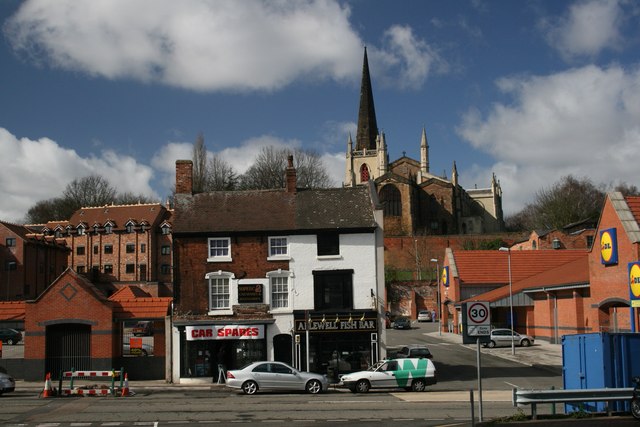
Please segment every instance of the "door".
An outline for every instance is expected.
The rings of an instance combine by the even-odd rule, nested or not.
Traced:
[[[60,372],[75,370],[91,370],[91,329],[90,325],[78,324],[58,324],[46,326],[45,352],[45,367],[46,373],[50,373],[53,379],[60,379]]]

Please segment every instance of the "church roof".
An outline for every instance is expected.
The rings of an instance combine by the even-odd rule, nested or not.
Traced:
[[[360,95],[360,99],[356,139],[356,150],[362,150],[367,149],[372,150],[376,148],[376,138],[378,134],[378,130],[375,111],[372,88],[369,70],[367,52],[365,46],[364,55],[362,77]]]

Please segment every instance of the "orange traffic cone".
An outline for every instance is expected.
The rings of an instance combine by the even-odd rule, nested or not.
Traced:
[[[129,394],[129,390],[128,375],[126,372],[124,375],[124,384],[122,390],[121,396],[124,397],[128,396]]]
[[[50,377],[50,373],[47,373],[46,375],[44,389],[42,395],[43,398],[48,398],[53,396],[51,381]]]

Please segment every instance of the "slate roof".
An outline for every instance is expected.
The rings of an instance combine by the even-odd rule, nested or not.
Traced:
[[[508,264],[508,252],[484,250],[485,251],[457,251],[453,253],[458,276],[462,285],[479,284],[491,284],[504,285],[509,283]],[[511,262],[512,284],[554,269],[583,258],[587,259],[589,251],[585,250],[511,250]],[[588,267],[586,267],[585,272],[588,281]]]
[[[347,188],[317,189],[299,189],[294,193],[281,190],[225,191],[192,194],[175,194],[175,201],[173,233],[228,232],[244,232],[267,231],[290,232],[316,230],[359,229],[374,229],[377,225],[375,221],[373,203],[370,197],[369,186],[359,186]]]

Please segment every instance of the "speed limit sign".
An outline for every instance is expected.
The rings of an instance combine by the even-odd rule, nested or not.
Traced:
[[[488,302],[468,302],[466,305],[466,311],[467,335],[472,336],[486,336],[490,335],[490,311]]]

